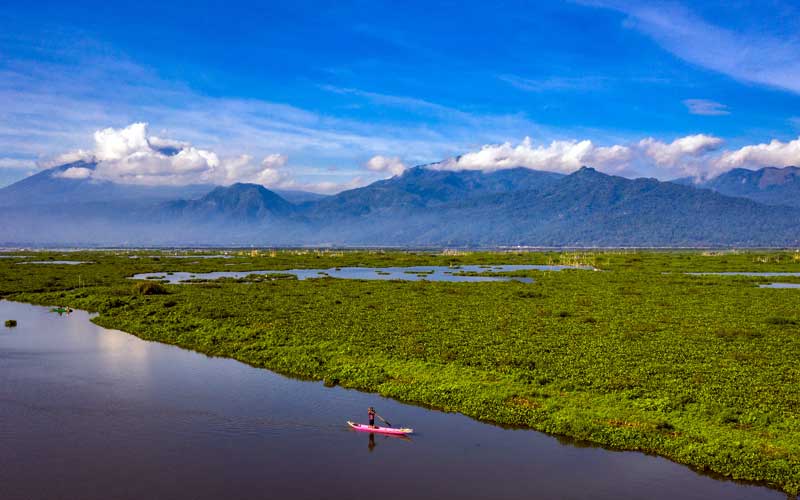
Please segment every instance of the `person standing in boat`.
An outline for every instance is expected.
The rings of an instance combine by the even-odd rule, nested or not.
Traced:
[[[375,426],[374,422],[376,413],[373,407],[369,407],[368,410],[368,414],[369,426],[374,428]]]

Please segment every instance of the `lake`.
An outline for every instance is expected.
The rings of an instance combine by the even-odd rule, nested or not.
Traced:
[[[460,499],[496,498],[513,499],[784,499],[785,495],[767,488],[711,478],[661,458],[633,452],[618,452],[587,446],[533,431],[504,429],[464,417],[400,403],[371,394],[288,378],[228,359],[214,358],[95,326],[84,311],[59,316],[46,308],[0,300],[0,320],[16,319],[17,328],[0,328],[0,493],[4,500],[29,499],[255,498],[330,499],[375,498]],[[357,433],[346,428],[345,420],[365,421],[368,405],[395,424],[419,430],[408,440]]]
[[[517,281],[529,283],[534,281],[530,278],[521,277],[479,276],[460,275],[460,273],[506,272],[534,270],[543,271],[559,271],[569,269],[593,269],[586,267],[579,267],[548,265],[497,265],[491,266],[466,265],[456,268],[441,266],[391,267],[383,268],[359,267],[347,267],[320,269],[261,270],[255,271],[224,271],[204,273],[176,272],[168,275],[163,272],[137,274],[131,279],[150,279],[159,278],[174,284],[196,279],[211,280],[222,278],[243,278],[251,274],[265,275],[270,274],[292,274],[301,280],[326,277],[345,279],[372,280],[436,281],[457,282]]]

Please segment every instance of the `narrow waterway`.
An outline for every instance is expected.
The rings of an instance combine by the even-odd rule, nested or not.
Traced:
[[[463,417],[399,403],[375,395],[291,379],[228,359],[213,358],[93,325],[84,311],[60,316],[44,308],[0,300],[0,320],[16,319],[19,326],[0,330],[0,499],[203,499],[234,498],[349,499],[357,497],[387,499],[628,499],[783,499],[785,495],[765,488],[712,478],[658,457],[584,446],[533,431],[504,429]],[[346,420],[365,421],[367,406],[373,406],[394,424],[419,430],[408,440],[349,431]]]

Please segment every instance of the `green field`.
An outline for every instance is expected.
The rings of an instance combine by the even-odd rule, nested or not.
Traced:
[[[762,481],[793,494],[800,492],[800,289],[759,289],[760,282],[800,282],[800,278],[757,278],[684,275],[689,271],[800,271],[800,254],[791,252],[633,252],[470,253],[450,255],[436,253],[288,251],[236,256],[230,259],[173,259],[146,251],[136,260],[115,252],[37,253],[34,260],[65,259],[93,261],[82,265],[19,265],[20,259],[0,259],[0,297],[51,306],[60,305],[100,312],[93,320],[100,325],[212,355],[229,357],[283,373],[365,390],[498,423],[525,426],[617,448],[653,452],[701,469],[744,480]],[[456,283],[383,281],[267,279],[228,280],[187,285],[162,285],[156,280],[133,282],[126,277],[142,272],[284,269],[304,267],[505,264],[590,264],[604,271],[522,272],[514,275],[534,277],[534,284],[514,282]]]

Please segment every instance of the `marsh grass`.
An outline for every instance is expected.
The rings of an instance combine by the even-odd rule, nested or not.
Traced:
[[[169,293],[167,289],[164,285],[150,281],[146,281],[144,282],[139,282],[133,285],[133,290],[135,294],[142,295],[165,295]]]

